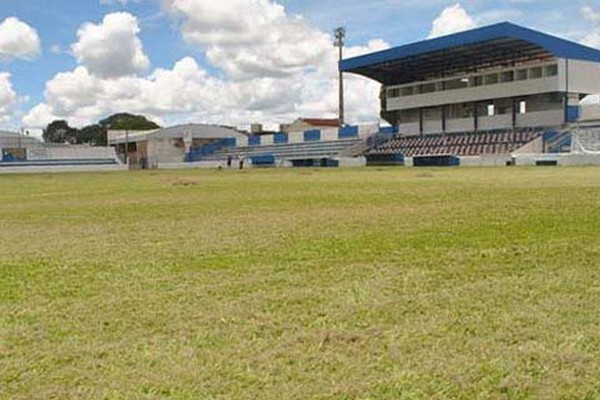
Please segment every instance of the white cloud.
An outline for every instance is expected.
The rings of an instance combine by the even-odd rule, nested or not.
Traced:
[[[460,4],[461,3],[457,3],[444,9],[438,17],[433,22],[429,38],[431,38],[448,35],[454,33],[471,29],[476,28],[477,24],[474,20]]]
[[[47,83],[44,102],[31,110],[23,119],[25,126],[40,128],[55,118],[65,118],[75,125],[83,125],[113,112],[124,111],[140,113],[174,122],[194,121],[245,125],[255,121],[271,124],[286,122],[300,116],[335,117],[337,113],[337,53],[332,44],[331,36],[312,27],[300,17],[287,14],[282,5],[266,0],[230,0],[217,3],[203,0],[168,0],[169,12],[181,18],[183,35],[187,41],[204,49],[211,64],[225,73],[214,74],[199,66],[193,58],[185,57],[169,69],[157,69],[145,77],[121,74],[100,74],[91,68],[93,64],[82,59],[79,67],[72,71],[58,74]],[[352,122],[378,119],[380,85],[376,82],[356,76],[347,76],[347,115]],[[387,48],[387,43],[374,39],[365,46],[345,49],[348,57]],[[110,54],[105,64],[114,64]]]
[[[15,59],[23,59],[27,60],[35,58],[41,52],[41,42],[36,30],[29,25],[14,17],[8,17],[0,23],[0,61],[11,61]]]
[[[328,35],[310,26],[302,17],[288,14],[282,5],[269,0],[237,0],[219,1],[193,0],[166,0],[167,10],[182,19],[182,31],[184,39],[205,49],[210,62],[224,70],[235,79],[246,79],[260,76],[279,77],[292,75],[301,71],[308,66],[316,66],[331,49],[331,39]]]
[[[19,100],[17,94],[13,88],[11,81],[11,75],[6,72],[0,72],[0,124],[5,125],[9,124],[17,111]]]
[[[588,6],[584,6],[582,9],[582,13],[586,21],[590,23],[592,28],[590,32],[582,39],[582,44],[600,49],[600,12]]]
[[[79,63],[87,68],[90,73],[105,78],[113,78],[141,73],[149,67],[149,60],[143,50],[142,42],[137,35],[140,31],[137,18],[128,13],[119,12],[106,15],[100,24],[86,23],[78,31],[78,42],[72,45],[72,50]]]

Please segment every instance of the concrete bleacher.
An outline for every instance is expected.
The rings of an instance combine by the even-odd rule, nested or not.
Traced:
[[[508,154],[520,148],[544,134],[542,130],[530,129],[517,131],[439,134],[431,135],[398,135],[382,144],[373,147],[367,152],[367,156],[375,156],[399,154],[405,157],[432,156],[442,155],[465,156],[495,155]]]
[[[119,165],[120,163],[114,158],[108,158],[104,159],[65,159],[31,160],[1,161],[0,162],[0,168],[4,168],[25,167],[29,166],[33,167],[48,166],[83,166],[106,165]]]
[[[203,161],[219,161],[228,159],[230,157],[237,158],[235,157],[253,158],[268,155],[281,160],[290,160],[313,159],[333,157],[338,156],[347,150],[363,142],[361,138],[352,138],[350,139],[342,139],[330,141],[312,141],[297,143],[274,144],[224,148],[214,153],[203,158]]]

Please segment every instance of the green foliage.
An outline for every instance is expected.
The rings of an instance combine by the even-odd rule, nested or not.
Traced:
[[[0,183],[0,399],[584,399],[599,399],[600,289],[600,168],[413,169],[380,169],[330,170],[164,171],[121,173],[3,176]]]
[[[45,141],[50,143],[89,144],[93,146],[103,146],[107,144],[107,130],[129,130],[133,131],[159,129],[160,127],[155,123],[148,120],[143,116],[134,115],[125,113],[119,113],[102,120],[97,124],[90,125],[80,129],[70,127],[66,121],[62,120],[52,121],[43,132],[43,137]]]
[[[49,124],[43,132],[43,137],[46,142],[53,143],[59,143],[64,144],[68,143],[72,144],[76,144],[78,140],[77,138],[78,130],[69,126],[67,122],[63,120],[58,120]]]
[[[79,143],[87,143],[94,146],[105,146],[107,143],[107,131],[105,127],[98,124],[93,124],[95,125],[90,125],[83,128],[78,132]]]
[[[102,120],[98,123],[102,126],[108,128],[111,130],[127,130],[138,131],[158,129],[160,128],[160,126],[140,115],[134,115],[127,113],[119,113]]]

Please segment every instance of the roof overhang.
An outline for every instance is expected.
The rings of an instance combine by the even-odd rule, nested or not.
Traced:
[[[460,72],[476,71],[487,66],[505,65],[515,65],[532,60],[560,58],[600,62],[600,51],[595,49],[510,23],[498,24],[394,48],[341,61],[339,67],[341,71],[357,74],[371,78],[387,85],[405,83],[424,80],[430,77],[451,76]]]

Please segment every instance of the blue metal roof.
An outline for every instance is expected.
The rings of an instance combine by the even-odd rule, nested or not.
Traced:
[[[341,61],[339,67],[341,71],[358,73],[380,80],[375,72],[369,74],[368,70],[382,65],[410,60],[433,53],[447,52],[451,55],[452,50],[502,39],[512,39],[520,43],[525,43],[559,58],[573,59],[600,62],[600,50],[595,49],[537,31],[506,22],[433,39],[427,40]]]

